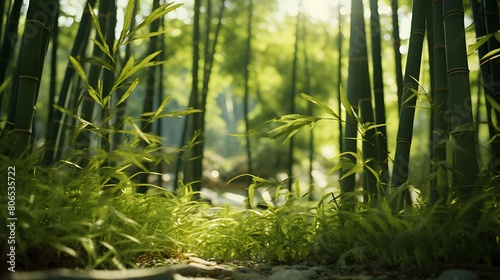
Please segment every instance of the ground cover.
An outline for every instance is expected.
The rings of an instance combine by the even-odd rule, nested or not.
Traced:
[[[498,209],[495,205],[496,191],[492,188],[479,197],[486,201],[481,217],[473,227],[463,221],[464,208],[458,208],[453,200],[429,207],[422,203],[405,212],[393,213],[387,200],[381,200],[378,205],[371,206],[355,201],[347,208],[339,207],[338,202],[342,199],[331,194],[318,201],[309,201],[307,195],[279,188],[280,183],[255,177],[250,189],[271,185],[275,187],[273,197],[275,204],[268,204],[266,209],[255,204],[245,207],[226,205],[215,206],[205,202],[192,201],[194,194],[188,184],[173,192],[156,188],[145,194],[127,192],[126,186],[133,183],[124,176],[121,182],[109,184],[110,177],[117,178],[118,170],[94,169],[92,162],[84,169],[68,162],[47,168],[37,166],[26,160],[13,163],[19,166],[16,179],[19,186],[30,186],[17,195],[16,259],[18,271],[61,268],[80,269],[127,269],[165,265],[165,260],[177,260],[180,264],[191,256],[235,268],[236,259],[252,271],[270,277],[279,269],[290,270],[323,269],[327,274],[349,272],[349,268],[363,275],[397,277],[392,274],[407,274],[417,277],[432,277],[450,268],[467,268],[487,275],[498,267],[500,254],[498,240],[500,229]],[[6,196],[1,196],[2,204],[7,205]],[[2,208],[2,217],[7,219],[7,212]]]

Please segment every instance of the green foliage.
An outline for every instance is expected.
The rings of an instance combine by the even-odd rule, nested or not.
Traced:
[[[145,194],[132,193],[130,189],[138,186],[133,179],[138,173],[130,175],[125,171],[135,162],[140,162],[146,155],[153,159],[152,150],[122,150],[111,156],[102,152],[91,158],[87,167],[81,167],[69,161],[63,161],[50,167],[37,167],[35,155],[13,162],[4,157],[0,161],[0,168],[6,170],[8,166],[17,166],[16,183],[20,186],[31,186],[16,193],[16,213],[19,223],[17,230],[16,254],[25,269],[39,269],[48,267],[121,268],[133,267],[145,256],[174,257],[181,253],[194,253],[202,257],[223,260],[251,260],[287,263],[308,260],[324,263],[336,262],[339,267],[351,264],[367,264],[375,262],[382,266],[416,266],[422,269],[430,269],[437,264],[474,262],[490,264],[499,253],[500,213],[497,206],[500,196],[498,187],[487,188],[485,194],[475,199],[485,201],[481,216],[474,228],[463,222],[462,215],[466,214],[467,205],[460,208],[454,199],[428,207],[424,204],[416,205],[410,213],[393,214],[388,200],[381,200],[377,206],[370,206],[351,200],[342,199],[343,203],[353,203],[350,212],[338,204],[333,194],[326,195],[318,202],[309,202],[306,194],[302,195],[297,183],[294,193],[284,190],[285,182],[276,182],[254,176],[248,192],[262,187],[273,191],[273,204],[267,204],[267,209],[252,208],[244,209],[228,206],[214,207],[206,203],[191,201],[195,194],[189,185],[183,186],[175,193],[157,187]],[[123,162],[119,167],[103,166],[109,157]],[[0,203],[7,205],[7,196],[0,196]],[[6,208],[1,208],[2,219],[7,217]],[[363,195],[354,192],[352,196]]]
[[[152,183],[138,184],[136,179],[140,174],[159,175],[148,170],[146,163],[169,163],[173,160],[165,155],[161,137],[144,132],[138,123],[143,121],[149,124],[158,118],[183,116],[200,110],[166,111],[171,97],[166,97],[153,112],[145,112],[136,118],[127,116],[123,130],[107,127],[78,116],[76,109],[56,108],[77,121],[71,131],[74,138],[84,132],[90,132],[101,140],[113,133],[125,134],[125,140],[114,150],[93,148],[68,153],[66,159],[47,167],[38,167],[39,152],[14,160],[0,156],[0,169],[7,170],[8,166],[17,166],[16,182],[19,188],[16,194],[16,214],[18,218],[16,253],[20,264],[29,269],[42,269],[50,267],[113,268],[135,267],[145,256],[174,257],[181,253],[194,253],[202,257],[224,260],[251,260],[286,263],[310,260],[325,264],[335,262],[341,267],[350,264],[370,264],[374,262],[384,266],[415,266],[430,270],[435,264],[476,262],[489,264],[498,260],[493,257],[500,255],[500,214],[498,206],[500,190],[493,172],[486,174],[485,192],[459,208],[456,192],[450,191],[445,200],[430,207],[420,202],[410,211],[394,214],[388,205],[409,185],[403,185],[373,205],[364,204],[355,199],[367,194],[361,191],[342,196],[340,206],[334,193],[327,194],[319,202],[309,202],[308,193],[302,194],[298,180],[292,193],[283,187],[288,181],[276,181],[250,174],[252,181],[248,188],[248,208],[210,205],[192,200],[198,193],[192,191],[191,184],[183,185],[174,193]],[[93,40],[112,62],[99,58],[82,59],[71,57],[70,61],[87,88],[92,99],[102,107],[111,106],[109,114],[102,117],[101,123],[111,122],[116,107],[131,98],[141,79],[129,80],[143,69],[165,63],[152,61],[159,52],[147,54],[140,61],[131,57],[121,65],[115,60],[115,54],[123,45],[158,35],[164,32],[141,33],[142,29],[177,6],[169,4],[160,7],[134,29],[129,31],[134,1],[130,1],[125,12],[122,31],[112,47],[107,45],[96,17],[92,16],[99,37]],[[261,136],[290,139],[304,126],[312,127],[321,120],[340,120],[341,114],[319,99],[302,93],[304,99],[316,105],[325,116],[286,115],[271,122],[277,126]],[[117,78],[111,88],[111,93],[124,88],[124,94],[112,105],[112,94],[103,94],[101,86],[93,88],[89,85],[83,62],[95,64],[114,72]],[[371,159],[358,152],[339,154],[339,161],[329,172],[345,169],[344,178],[366,168],[378,179],[378,172],[366,165]],[[355,122],[361,135],[378,126],[364,121],[356,114],[341,87],[340,96],[349,121]],[[281,77],[278,70],[287,68],[275,55],[267,55],[277,64],[276,68],[261,65],[263,79],[274,86]],[[484,202],[481,214],[474,228],[463,222],[462,215],[479,200]],[[267,49],[284,56],[281,43],[268,49],[264,39],[256,42],[256,48]],[[261,189],[272,193],[272,201],[260,201],[257,194]],[[224,40],[236,48],[237,29]],[[141,185],[151,187],[147,194],[137,194],[133,190]],[[224,71],[242,68],[229,58]],[[435,163],[445,172],[453,169],[444,161]],[[261,102],[255,114],[262,118],[270,113],[259,114],[267,102]],[[281,98],[273,98],[270,109],[279,107]],[[3,206],[0,216],[7,219],[7,209]],[[7,197],[1,195],[0,203],[7,206]],[[199,143],[194,136],[187,148]],[[270,161],[268,151],[264,149],[265,161]],[[488,100],[497,111],[499,105]],[[232,13],[241,12],[232,5]],[[80,158],[86,158],[85,165],[80,164]],[[411,98],[419,96],[413,89]],[[320,71],[325,75],[331,75],[330,71]],[[5,89],[7,82],[0,89],[0,93]],[[185,42],[176,45],[185,47]]]

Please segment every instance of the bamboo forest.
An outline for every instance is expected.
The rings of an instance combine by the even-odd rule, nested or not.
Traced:
[[[1,0],[0,5],[0,218],[1,279],[267,279],[271,280],[340,279],[422,279],[451,280],[500,279],[500,0],[167,0]]]

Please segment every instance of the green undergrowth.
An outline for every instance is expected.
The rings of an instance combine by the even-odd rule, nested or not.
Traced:
[[[368,206],[358,202],[338,207],[339,198],[328,195],[318,202],[311,202],[294,192],[277,191],[281,204],[264,209],[247,207],[213,206],[207,203],[191,201],[194,194],[188,186],[183,186],[175,193],[153,187],[146,195],[129,192],[134,178],[125,176],[122,170],[96,166],[105,162],[96,155],[84,169],[71,162],[63,161],[49,167],[39,167],[32,158],[13,161],[4,157],[0,161],[1,169],[6,171],[8,166],[16,166],[16,260],[19,270],[45,269],[55,267],[110,269],[135,267],[145,255],[158,259],[178,256],[182,253],[193,253],[204,258],[214,258],[221,261],[236,260],[247,260],[278,263],[291,263],[305,261],[316,263],[335,263],[340,266],[351,264],[393,266],[416,265],[421,268],[429,268],[436,264],[451,263],[479,263],[491,265],[499,262],[500,213],[496,201],[499,196],[496,188],[489,189],[479,199],[486,201],[481,217],[474,226],[462,222],[462,212],[453,200],[433,207],[418,203],[412,210],[393,215],[387,201],[383,200],[376,206]],[[280,187],[278,183],[255,177],[251,188],[273,185]],[[7,220],[7,208],[1,207],[2,219]],[[7,198],[2,194],[0,204],[7,205]]]

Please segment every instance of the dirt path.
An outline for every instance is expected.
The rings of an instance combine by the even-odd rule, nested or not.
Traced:
[[[305,264],[283,265],[275,265],[247,262],[231,262],[220,264],[214,261],[206,260],[192,256],[182,260],[176,259],[169,259],[144,265],[156,267],[150,268],[125,270],[119,271],[88,271],[60,269],[56,270],[33,272],[18,272],[8,274],[6,278],[0,277],[1,279],[10,280],[99,280],[119,279],[124,280],[186,280],[190,279],[195,280],[222,279],[247,280],[257,279],[270,280],[382,280],[399,279],[458,280],[500,279],[500,270],[484,269],[476,272],[465,269],[446,269],[427,274],[415,272],[409,274],[398,270],[390,271],[378,270],[374,268],[369,269],[357,266],[338,268],[333,265],[311,265]]]

